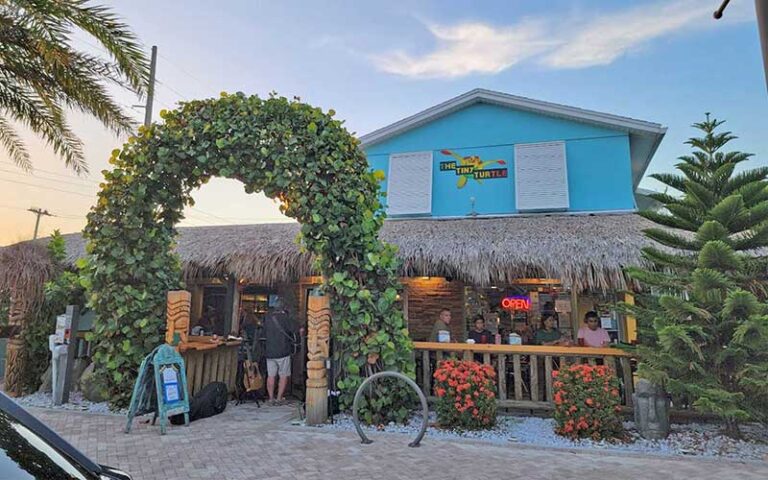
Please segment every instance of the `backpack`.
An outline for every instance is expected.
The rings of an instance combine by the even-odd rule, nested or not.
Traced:
[[[190,404],[189,418],[190,422],[200,419],[213,416],[223,412],[226,408],[228,400],[228,392],[227,385],[222,382],[214,382],[208,384],[192,397]],[[184,424],[184,417],[182,413],[169,418],[172,425],[180,425]]]

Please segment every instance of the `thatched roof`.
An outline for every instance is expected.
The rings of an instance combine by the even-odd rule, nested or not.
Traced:
[[[592,289],[623,289],[627,287],[622,267],[641,264],[640,248],[648,244],[641,231],[651,226],[650,222],[634,214],[617,215],[561,215],[437,220],[431,219],[388,220],[382,231],[382,238],[398,246],[405,276],[449,276],[479,285],[507,282],[517,278],[530,277],[560,278],[565,285],[577,290]],[[255,283],[268,284],[293,281],[312,274],[310,255],[301,253],[295,241],[300,225],[293,223],[230,226],[215,226],[179,228],[178,251],[188,276],[212,275],[230,273]],[[69,260],[73,262],[84,253],[84,241],[79,234],[65,235]],[[3,254],[8,249],[32,244],[28,243],[0,250]],[[0,269],[7,267],[0,262]]]

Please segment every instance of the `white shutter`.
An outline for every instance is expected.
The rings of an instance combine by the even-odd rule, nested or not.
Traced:
[[[431,213],[432,189],[432,179],[433,163],[432,152],[419,152],[415,153],[394,154],[389,157],[389,173],[387,181],[387,195],[388,215],[404,215],[427,214]]]
[[[533,211],[564,210],[569,208],[569,202],[567,168],[564,141],[514,145],[516,205],[519,211]]]

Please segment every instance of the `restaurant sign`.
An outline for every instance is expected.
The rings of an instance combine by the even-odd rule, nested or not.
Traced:
[[[531,299],[527,296],[510,296],[502,299],[501,304],[502,308],[506,310],[526,311],[530,310],[531,304]]]
[[[440,162],[440,172],[447,172],[453,171],[458,178],[457,183],[457,188],[463,188],[471,178],[481,184],[483,180],[492,179],[508,178],[508,171],[505,161],[500,159],[496,160],[483,161],[480,157],[476,155],[462,156],[450,150],[445,149],[440,152],[455,159],[451,161]],[[487,168],[496,165],[504,166],[502,168]]]

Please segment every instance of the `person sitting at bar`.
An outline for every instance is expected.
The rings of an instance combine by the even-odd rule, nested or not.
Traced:
[[[562,334],[555,326],[555,317],[550,313],[545,313],[541,319],[541,327],[535,332],[534,339],[534,343],[538,345],[552,346],[562,344]]]
[[[584,319],[586,326],[583,326],[579,329],[577,338],[579,346],[582,346],[598,348],[607,346],[610,342],[610,337],[607,331],[599,326],[599,315],[594,311],[588,311],[585,315]]]
[[[531,330],[528,324],[525,320],[519,319],[514,320],[513,328],[514,332],[521,337],[522,344],[530,344],[532,340]]]
[[[429,339],[429,341],[434,342],[439,342],[439,331],[443,330],[450,331],[451,313],[449,309],[443,308],[440,312],[439,317],[436,321],[432,329]]]
[[[488,344],[493,343],[494,336],[490,331],[485,328],[485,318],[481,315],[477,315],[474,319],[474,329],[470,330],[468,334],[468,339],[474,340],[475,344]]]

